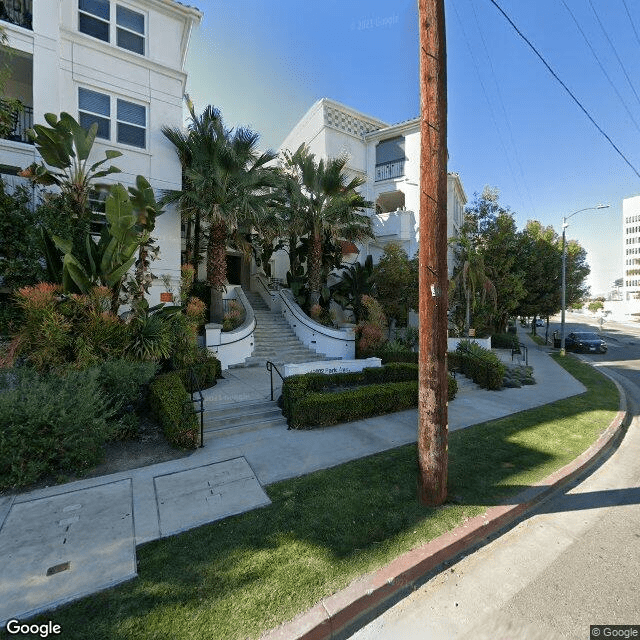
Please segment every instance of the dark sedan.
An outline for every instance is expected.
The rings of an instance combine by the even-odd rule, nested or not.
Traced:
[[[607,353],[607,343],[599,337],[596,333],[588,332],[572,332],[565,338],[565,347],[567,351],[572,351],[588,353]]]

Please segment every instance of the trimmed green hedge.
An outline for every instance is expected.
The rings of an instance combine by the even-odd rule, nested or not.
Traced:
[[[211,387],[217,384],[217,379],[221,377],[221,363],[215,356],[211,355],[198,361],[191,366],[199,383],[201,388],[204,389]],[[177,371],[187,391],[191,392],[191,379],[189,369],[182,369]]]
[[[191,398],[182,381],[181,376],[177,371],[158,376],[151,384],[149,390],[149,404],[158,421],[162,425],[165,436],[172,446],[183,449],[195,449],[199,444],[199,428],[195,412],[191,403]]]
[[[511,333],[496,333],[491,336],[491,344],[492,348],[519,349],[519,342],[517,334]]]
[[[461,341],[456,350],[455,355],[452,359],[452,366],[455,361],[455,368],[471,379],[477,384],[483,388],[491,390],[498,390],[502,388],[506,367],[495,354],[488,350],[481,347],[477,344],[472,342]]]
[[[341,423],[403,410],[418,406],[418,365],[411,363],[392,363],[379,368],[366,368],[361,372],[334,374],[303,374],[289,377],[284,380],[282,389],[283,403],[283,414],[287,417],[290,428],[297,429],[304,429]],[[449,375],[448,388],[448,401],[453,400],[457,391],[457,382]]]

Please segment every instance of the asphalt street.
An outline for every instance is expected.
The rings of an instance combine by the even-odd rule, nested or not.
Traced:
[[[454,639],[477,640],[580,640],[590,638],[590,625],[607,624],[640,625],[640,329],[607,323],[602,330],[610,348],[607,354],[580,356],[605,368],[626,390],[631,420],[626,434],[619,447],[594,471],[573,486],[557,494],[511,529],[445,569],[407,597],[351,636],[352,640],[450,640]],[[567,316],[566,330],[594,330],[598,325],[585,323],[583,317]]]

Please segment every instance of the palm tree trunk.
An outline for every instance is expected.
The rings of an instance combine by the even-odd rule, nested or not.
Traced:
[[[198,280],[198,274],[201,250],[200,246],[201,242],[201,221],[200,212],[196,210],[194,218],[195,218],[194,223],[193,248],[192,263],[195,273],[195,279]]]
[[[322,266],[322,238],[320,234],[314,233],[311,237],[311,243],[309,253],[309,285],[311,301],[311,306],[318,304],[320,297],[321,284]]]
[[[226,255],[226,226],[224,222],[218,222],[211,225],[209,232],[209,237],[207,249],[207,281],[211,289],[210,322],[215,323],[222,324],[223,317],[222,293],[225,288],[225,284],[227,276]]]

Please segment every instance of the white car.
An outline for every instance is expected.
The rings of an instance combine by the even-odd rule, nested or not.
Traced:
[[[539,318],[537,319],[536,320],[535,325],[538,327],[544,327],[546,323],[545,322],[543,319]]]

